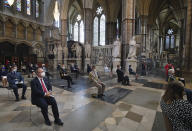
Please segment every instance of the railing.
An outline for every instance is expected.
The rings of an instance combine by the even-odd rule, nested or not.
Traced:
[[[111,67],[113,62],[112,61],[113,56],[112,55],[113,45],[108,45],[104,46],[98,46],[92,47],[91,59],[91,63],[97,66],[103,66],[103,68],[106,64],[108,67]]]

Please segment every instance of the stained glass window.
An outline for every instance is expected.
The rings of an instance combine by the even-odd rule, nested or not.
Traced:
[[[31,0],[27,0],[27,14],[30,15],[31,15]]]
[[[105,15],[102,15],[100,19],[100,45],[105,45]]]
[[[93,44],[94,46],[98,46],[98,17],[95,17],[94,19],[94,23],[93,30],[94,28],[93,35]]]
[[[17,0],[16,6],[17,10],[17,11],[21,11],[21,0]]]
[[[81,21],[80,26],[80,42],[83,43],[84,43],[84,25],[83,21]]]
[[[74,26],[74,41],[78,41],[78,30],[79,32],[78,27],[78,22],[76,22]]]
[[[36,0],[36,16],[38,19],[39,15],[39,2],[40,1]]]
[[[4,6],[6,7],[10,7],[9,2],[8,4],[8,0],[4,0]]]

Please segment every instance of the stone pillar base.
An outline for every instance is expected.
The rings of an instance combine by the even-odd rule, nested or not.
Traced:
[[[192,71],[183,71],[183,76],[185,79],[186,83],[192,83]],[[192,88],[192,87],[191,86],[191,88]]]
[[[121,59],[119,58],[113,58],[113,73],[116,73],[117,65],[121,65]]]
[[[126,67],[125,68],[126,72],[129,72],[129,65],[131,65],[131,66],[134,72],[135,71],[136,73],[137,65],[137,60],[135,59],[127,59],[126,62]]]
[[[90,63],[91,65],[91,59],[90,58],[86,58],[85,60],[84,71],[85,72],[87,72],[87,65],[88,63],[91,67]]]
[[[81,71],[83,70],[82,67],[82,63],[81,59],[77,59],[76,61],[78,66]]]

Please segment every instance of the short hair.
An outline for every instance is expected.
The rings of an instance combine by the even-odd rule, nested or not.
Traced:
[[[120,67],[120,65],[117,65],[117,67]]]
[[[92,68],[95,68],[95,65],[93,65]]]
[[[38,67],[36,71],[36,74],[40,72],[38,72],[39,70],[40,69],[44,70],[40,67]]]
[[[181,99],[183,96],[184,87],[182,83],[177,81],[172,81],[174,82],[170,82],[168,83],[166,91],[163,97],[165,102],[169,101],[167,100],[174,101],[176,98],[176,96],[180,97]]]

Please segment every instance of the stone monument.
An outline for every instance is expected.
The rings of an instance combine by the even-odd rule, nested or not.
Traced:
[[[91,62],[91,43],[90,45],[87,41],[84,47],[85,49],[85,63],[84,70],[86,73],[87,69],[87,64],[89,64],[90,66]]]
[[[138,45],[136,43],[135,36],[133,36],[131,40],[129,42],[129,52],[126,62],[126,70],[128,73],[129,65],[131,65],[133,70],[136,71],[137,67],[137,58],[136,53]]]
[[[120,65],[121,59],[121,41],[118,39],[114,41],[113,46],[112,54],[113,58],[113,73],[115,73],[117,68],[117,65]]]

